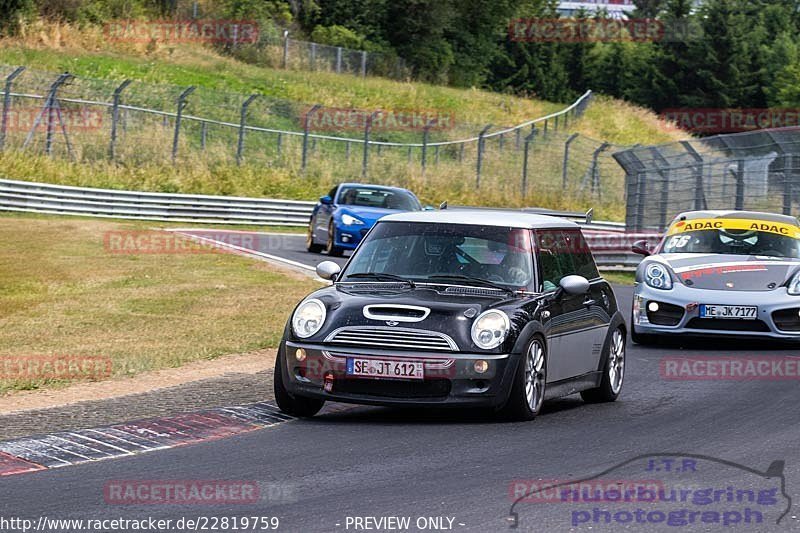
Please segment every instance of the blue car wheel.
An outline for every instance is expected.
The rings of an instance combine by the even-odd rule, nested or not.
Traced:
[[[329,256],[335,257],[339,257],[343,255],[343,249],[335,245],[335,225],[332,219],[328,228],[328,233],[326,246],[326,250]]]
[[[307,251],[313,253],[320,253],[324,249],[323,245],[318,244],[314,242],[313,230],[314,226],[314,222],[313,217],[309,223],[307,234],[306,247],[307,245]]]

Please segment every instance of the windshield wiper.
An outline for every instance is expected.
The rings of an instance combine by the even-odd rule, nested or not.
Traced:
[[[514,294],[514,291],[509,288],[481,278],[457,274],[441,274],[428,277],[428,280],[442,279],[443,280],[458,280],[475,283],[485,287],[493,288],[499,290],[501,290],[510,294]]]
[[[411,280],[396,275],[385,273],[364,272],[360,273],[348,274],[345,278],[366,278],[378,280],[389,281],[395,281],[409,284],[411,288],[416,288],[416,284]]]

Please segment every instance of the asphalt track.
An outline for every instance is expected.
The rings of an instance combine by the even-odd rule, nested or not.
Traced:
[[[1,518],[55,519],[180,518],[249,516],[280,517],[279,531],[421,531],[419,517],[446,517],[441,524],[455,531],[505,531],[516,521],[519,531],[800,531],[797,508],[800,496],[800,388],[796,379],[677,381],[662,378],[659,370],[662,357],[798,357],[797,348],[709,341],[644,347],[628,344],[625,389],[615,404],[586,405],[577,397],[548,402],[541,416],[529,424],[497,421],[483,413],[356,407],[306,420],[296,420],[226,439],[125,458],[0,478],[0,531],[13,531]],[[529,501],[515,503],[515,482],[582,480],[595,477],[605,480],[658,480],[665,485],[736,490],[759,483],[778,484],[776,503],[762,504],[763,520],[722,525],[700,522],[702,515],[694,514],[695,524],[668,525],[653,510],[666,509],[664,502],[635,502],[626,508],[644,507],[646,512],[630,522],[623,513],[606,525],[603,513],[587,518],[599,508],[621,509],[616,501],[589,504],[545,503],[526,492]],[[258,503],[244,505],[117,505],[105,503],[103,488],[111,480],[244,480],[260,482],[264,488]],[[311,265],[324,258],[304,252],[302,236],[286,236],[268,241],[268,253]],[[723,500],[709,504],[685,503],[690,510],[729,512],[729,520],[747,520],[743,504]],[[397,523],[356,522],[355,517],[410,517],[409,529],[391,529]],[[622,307],[630,308],[631,287],[615,288]],[[682,468],[666,468],[665,454],[673,454]],[[217,531],[233,531],[218,525]]]

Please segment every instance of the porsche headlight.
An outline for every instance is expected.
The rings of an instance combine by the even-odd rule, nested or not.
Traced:
[[[510,326],[510,322],[508,316],[503,311],[495,310],[488,310],[477,317],[473,323],[471,330],[472,339],[475,344],[482,349],[491,349],[500,345],[505,339],[508,333]]]
[[[318,299],[310,299],[303,302],[296,310],[292,318],[292,328],[296,336],[302,338],[306,338],[312,336],[320,330],[326,318],[326,309],[324,304]]]
[[[788,286],[788,294],[793,295],[800,295],[800,271],[797,271],[791,279]]]
[[[645,270],[645,281],[647,285],[653,288],[665,290],[670,290],[673,286],[672,278],[666,266],[658,263],[650,263]]]
[[[343,214],[341,218],[343,224],[348,225],[364,225],[364,222],[359,219],[352,216],[348,214]]]

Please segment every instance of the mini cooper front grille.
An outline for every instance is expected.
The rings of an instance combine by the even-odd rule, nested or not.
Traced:
[[[348,327],[337,329],[325,339],[325,343],[337,345],[376,347],[399,350],[438,351],[452,352],[459,350],[454,340],[443,333],[424,330],[394,327],[369,327]]]

